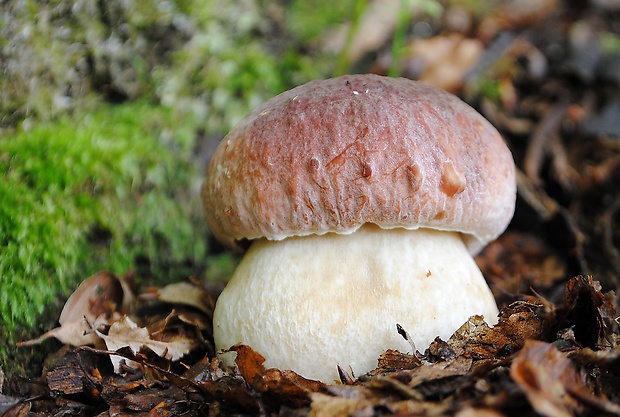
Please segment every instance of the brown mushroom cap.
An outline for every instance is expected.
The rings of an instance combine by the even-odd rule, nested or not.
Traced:
[[[272,98],[243,119],[223,140],[210,162],[202,192],[209,225],[217,239],[232,246],[239,240],[263,237],[277,241],[289,237],[332,232],[351,233],[367,222],[385,228],[428,228],[461,232],[469,250],[473,254],[504,231],[514,212],[516,187],[514,163],[510,152],[496,129],[477,112],[453,95],[411,80],[390,78],[373,75],[349,75],[336,78],[310,82]]]

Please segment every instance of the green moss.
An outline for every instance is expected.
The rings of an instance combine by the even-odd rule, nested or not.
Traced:
[[[0,171],[4,177],[0,184],[0,323],[5,341],[14,342],[16,331],[24,326],[31,328],[42,321],[50,323],[42,314],[72,290],[78,282],[101,268],[120,273],[137,266],[139,278],[166,281],[185,278],[203,268],[206,257],[206,228],[196,190],[189,189],[189,184],[195,184],[200,175],[191,159],[194,137],[191,122],[162,107],[139,102],[123,106],[103,105],[96,112],[77,118],[62,117],[57,121],[40,124],[28,131],[21,130],[0,139]],[[6,352],[0,352],[4,363]]]

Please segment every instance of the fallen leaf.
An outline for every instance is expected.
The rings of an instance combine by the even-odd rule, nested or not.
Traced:
[[[513,362],[510,371],[510,376],[525,393],[531,406],[540,414],[544,416],[561,417],[570,417],[580,410],[579,404],[568,392],[573,391],[581,391],[584,381],[571,362],[566,356],[551,344],[538,341],[528,340]]]
[[[101,316],[111,316],[116,312],[122,314],[126,314],[129,310],[131,303],[134,298],[129,286],[122,278],[119,278],[113,274],[105,271],[101,271],[84,280],[70,296],[62,309],[59,319],[59,323],[63,325],[67,323],[81,321],[84,317],[92,321]]]
[[[291,406],[299,407],[310,403],[310,393],[319,391],[325,387],[325,384],[319,381],[309,380],[290,370],[280,370],[274,368],[266,369],[263,364],[265,360],[260,354],[256,352],[248,346],[239,344],[228,349],[237,353],[235,360],[240,373],[256,392],[260,393],[269,401],[275,404],[285,404]]]
[[[27,417],[32,414],[30,413],[31,409],[31,402],[21,402],[16,404],[7,410],[2,414],[2,417]]]
[[[417,356],[392,350],[388,350],[378,358],[378,366],[375,373],[382,373],[413,369],[423,364]]]
[[[235,364],[237,365],[240,373],[248,383],[252,384],[254,380],[261,377],[264,373],[266,369],[264,366],[265,358],[257,352],[246,345],[239,344],[231,347],[229,351],[236,352]]]
[[[600,348],[608,344],[605,338],[608,327],[606,321],[613,321],[617,314],[614,304],[615,295],[612,290],[606,294],[602,293],[600,283],[589,276],[578,276],[571,279],[566,285],[565,304],[561,313],[564,319],[560,321],[559,326],[572,328],[576,339],[583,347]]]
[[[421,393],[427,398],[441,398],[455,391],[469,381],[472,376],[470,372],[472,367],[472,360],[464,357],[460,357],[452,361],[442,362],[428,366],[419,367],[412,371],[411,379],[407,385],[415,389]]]
[[[190,306],[196,308],[206,314],[211,316],[215,304],[212,296],[204,287],[188,282],[171,283],[160,289],[153,290],[153,294],[147,293],[145,296],[150,298],[155,297],[160,301],[175,304],[180,304]]]
[[[20,403],[22,401],[18,398],[17,398],[0,394],[0,415],[4,416],[6,412],[7,412],[12,409]]]
[[[320,393],[313,393],[311,396],[312,401],[309,413],[309,417],[345,417],[355,415],[355,412],[361,409],[372,406],[372,402],[351,398],[336,397]]]
[[[127,316],[125,316],[121,319],[111,325],[107,335],[97,330],[94,330],[100,338],[103,339],[108,349],[114,351],[124,347],[129,347],[133,353],[137,353],[143,348],[147,348],[159,355],[173,361],[179,359],[191,351],[197,341],[181,337],[168,342],[164,342],[152,339],[147,328],[140,327]],[[111,358],[116,372],[120,372],[120,365],[123,358],[113,354]]]
[[[48,331],[37,338],[17,343],[19,347],[36,345],[41,343],[49,338],[53,337],[65,344],[75,346],[94,345],[98,345],[100,341],[99,336],[92,331],[92,329],[107,325],[109,320],[104,316],[100,316],[91,323],[84,317],[79,321],[70,321],[61,326]]]
[[[513,303],[500,311],[499,320],[497,324],[491,328],[478,316],[473,317],[452,336],[449,342],[455,351],[460,352],[462,349],[464,355],[478,359],[487,359],[505,357],[520,349],[528,339],[539,339],[547,334],[547,320],[541,305],[521,301]]]
[[[226,409],[241,414],[257,414],[260,408],[256,394],[250,387],[244,378],[240,375],[223,366],[220,360],[216,358],[210,359],[204,358],[182,374],[183,377],[193,382],[200,390],[205,397],[205,401],[213,403],[217,403],[220,408]]]
[[[55,328],[34,339],[18,343],[17,346],[28,346],[38,344],[51,337],[58,339],[63,343],[75,346],[92,345],[98,345],[99,338],[92,330],[111,324],[123,314],[128,312],[134,299],[133,293],[129,284],[125,278],[120,278],[111,273],[103,271],[95,274],[83,281],[67,300],[59,317],[60,327]]]

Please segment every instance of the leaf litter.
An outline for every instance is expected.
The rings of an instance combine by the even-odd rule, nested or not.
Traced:
[[[41,379],[33,381],[13,381],[14,392],[23,394],[0,398],[1,416],[93,415],[102,416],[129,415],[137,416],[224,415],[364,416],[381,415],[476,415],[501,416],[524,415],[562,416],[581,415],[619,415],[620,349],[613,292],[602,293],[599,283],[588,276],[577,276],[566,284],[563,300],[557,304],[536,295],[510,303],[501,310],[497,325],[490,327],[478,316],[473,316],[447,340],[436,338],[425,352],[404,353],[388,349],[378,360],[376,369],[356,378],[343,370],[341,384],[326,384],[304,378],[292,371],[265,368],[263,357],[249,346],[237,345],[229,349],[236,353],[235,366],[226,366],[214,354],[210,321],[215,298],[205,287],[194,281],[157,289],[152,288],[137,296],[129,285],[122,288],[132,294],[102,291],[120,278],[108,273],[99,273],[87,279],[69,299],[62,314],[72,318],[45,336],[65,340],[77,331],[75,326],[66,327],[80,316],[88,325],[88,338],[76,338],[84,344],[68,344],[50,359]],[[95,293],[104,296],[96,302],[84,295],[89,287],[100,288]],[[188,292],[186,297],[170,296],[180,289]],[[108,317],[97,326],[89,318]],[[119,299],[131,299],[130,308]],[[406,329],[394,329],[407,338]],[[44,337],[25,344],[44,342]],[[67,308],[76,308],[75,315]]]

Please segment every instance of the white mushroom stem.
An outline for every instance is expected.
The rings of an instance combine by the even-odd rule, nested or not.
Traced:
[[[217,350],[225,349],[237,343],[249,345],[266,358],[265,366],[293,370],[305,377],[330,383],[338,379],[337,364],[359,376],[375,368],[378,357],[388,349],[410,351],[412,346],[397,333],[397,322],[410,334],[418,350],[423,351],[438,336],[445,340],[473,315],[480,314],[491,324],[496,323],[498,311],[495,301],[479,269],[457,233],[428,230],[381,229],[375,226],[366,225],[350,235],[329,234],[318,236],[296,237],[278,241],[259,240],[253,243],[218,300],[214,315],[214,334]]]

